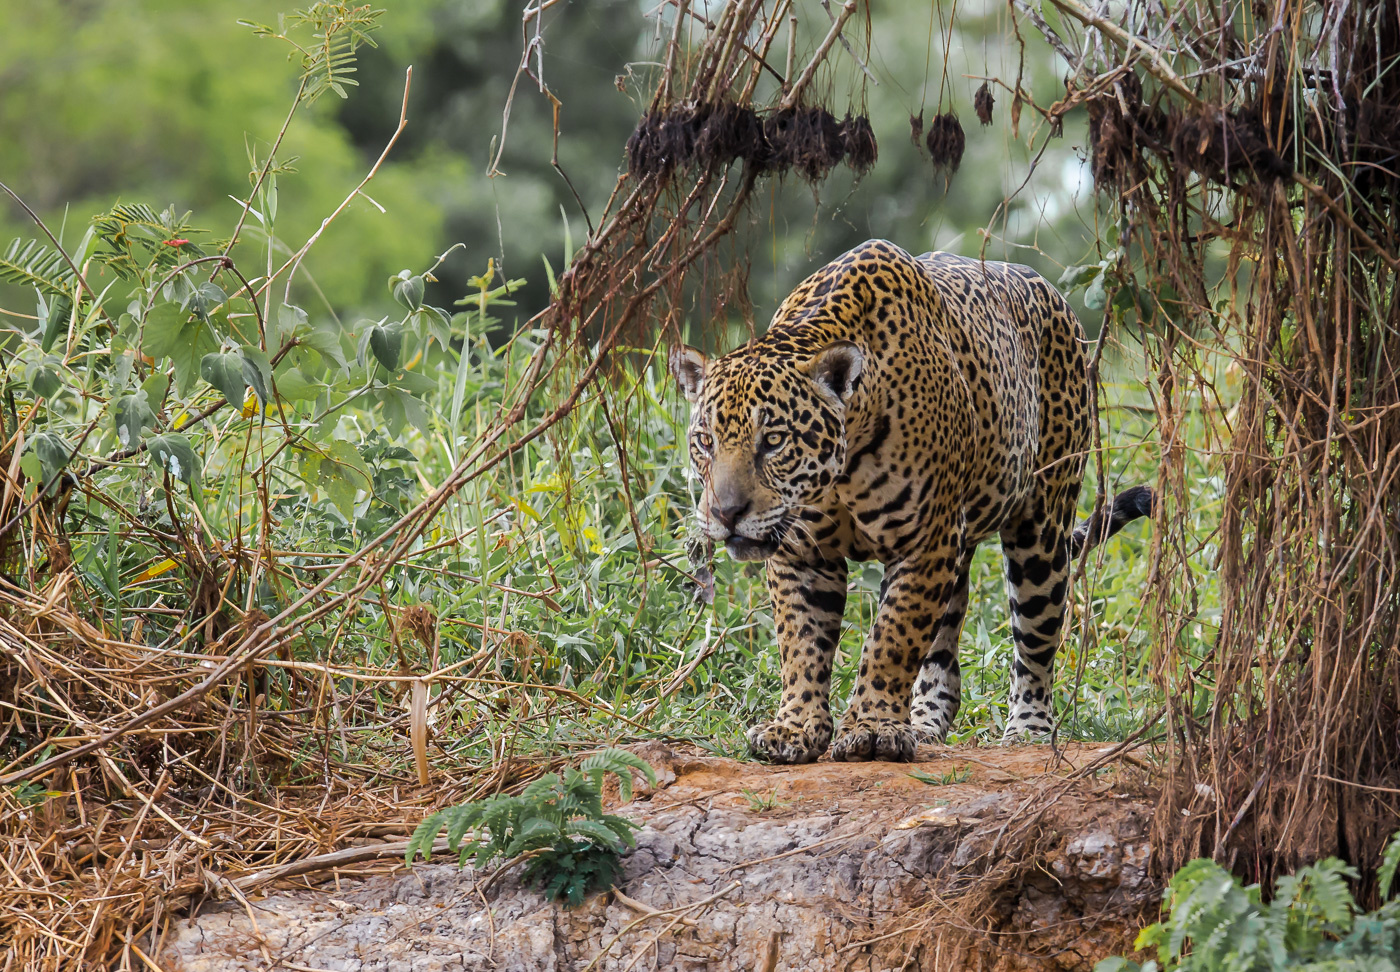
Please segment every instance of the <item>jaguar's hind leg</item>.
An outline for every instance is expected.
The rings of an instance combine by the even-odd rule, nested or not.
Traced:
[[[1006,741],[1049,734],[1053,728],[1051,689],[1053,661],[1064,636],[1067,612],[1070,565],[1070,532],[1078,486],[1061,488],[1051,502],[1037,501],[1033,509],[1014,526],[1001,531],[1015,647],[1008,719],[1004,735]]]
[[[960,688],[961,682],[958,646],[966,611],[970,563],[965,561],[958,566],[953,589],[934,635],[931,647],[924,657],[914,686],[911,710],[911,723],[920,742],[943,744],[960,707]]]

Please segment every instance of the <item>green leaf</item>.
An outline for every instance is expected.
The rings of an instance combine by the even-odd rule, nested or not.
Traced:
[[[72,301],[65,295],[54,295],[47,302],[41,292],[38,301],[40,324],[43,330],[41,348],[46,353],[50,351],[56,342],[59,335],[65,332],[72,313]]]
[[[186,436],[179,433],[169,433],[152,438],[148,444],[148,450],[163,470],[175,478],[183,480],[187,485],[194,487],[201,472],[198,458]]]
[[[1101,274],[1102,268],[1100,264],[1088,264],[1090,265],[1068,266],[1061,275],[1058,281],[1058,288],[1063,291],[1072,291],[1087,284]]]
[[[600,778],[603,773],[612,773],[618,778],[621,798],[625,801],[631,800],[634,772],[642,774],[651,786],[655,786],[657,779],[654,768],[640,757],[629,751],[616,748],[610,748],[594,754],[585,759],[579,766],[580,771],[586,774],[596,774]]]
[[[333,440],[325,449],[310,453],[304,463],[305,475],[324,491],[339,511],[348,519],[353,517],[357,490],[372,490],[372,477],[358,451],[346,440]]]
[[[420,275],[412,275],[409,270],[404,270],[394,277],[390,278],[389,284],[394,299],[409,310],[416,310],[421,306],[425,289],[424,278]]]
[[[207,321],[214,309],[228,300],[227,294],[216,284],[211,281],[203,281],[197,285],[193,286],[183,302],[187,309],[191,310],[201,319]]]
[[[176,384],[181,393],[187,392],[195,379],[201,374],[202,357],[220,349],[207,323],[192,317],[177,305],[166,302],[153,307],[145,322],[141,345],[144,352],[153,358],[168,358],[174,366]]]
[[[242,371],[242,377],[257,396],[261,404],[265,405],[271,400],[272,374],[269,359],[266,353],[260,349],[252,346],[245,346],[240,350]]]
[[[308,323],[308,317],[306,311],[294,305],[281,304],[278,311],[273,332],[267,336],[269,347],[275,346],[280,347],[284,341],[307,329]]]
[[[377,361],[387,370],[391,372],[397,370],[402,348],[402,335],[397,325],[375,325],[370,330],[368,336],[368,346]]]
[[[112,407],[114,425],[122,448],[128,450],[138,448],[146,429],[154,427],[156,417],[149,404],[147,393],[143,388],[117,398]]]
[[[285,401],[313,401],[325,392],[327,386],[323,383],[308,379],[298,368],[290,366],[284,359],[283,365],[275,374],[275,380],[278,396]]]
[[[378,393],[383,406],[386,428],[393,437],[398,438],[406,424],[411,424],[425,434],[429,434],[430,430],[427,412],[421,402],[412,395],[398,388],[386,387]]]
[[[135,360],[135,350],[125,346],[123,341],[119,338],[113,338],[110,386],[114,394],[118,394],[127,388],[134,368]]]
[[[324,358],[334,362],[343,372],[348,370],[348,363],[342,347],[340,330],[333,323],[326,322],[317,325],[305,333],[298,334],[298,338],[301,343],[319,352]]]
[[[451,324],[451,315],[439,308],[428,305],[424,305],[414,312],[413,317],[416,327],[426,329],[444,350],[449,350],[451,346],[452,335]]]
[[[185,328],[191,316],[176,304],[169,302],[163,302],[154,306],[146,316],[142,332],[141,347],[146,354],[157,359],[169,356],[178,346]]]
[[[1104,277],[1101,273],[1094,278],[1085,292],[1084,301],[1086,308],[1093,310],[1101,310],[1106,306],[1107,298]]]
[[[585,838],[601,846],[614,850],[621,850],[625,845],[625,841],[620,839],[618,835],[602,823],[587,819],[578,819],[569,822],[569,830],[574,834]]]
[[[57,478],[70,461],[73,452],[71,444],[56,434],[49,432],[39,432],[30,441],[29,449],[39,460],[42,483],[53,483],[50,494],[57,491]]]
[[[26,450],[20,458],[20,469],[26,479],[31,482],[41,483],[45,481],[42,462],[35,452]]]
[[[228,402],[240,407],[244,399],[245,380],[244,359],[240,352],[231,350],[224,350],[205,355],[201,361],[200,368],[201,378],[220,391]]]
[[[151,374],[141,383],[140,387],[146,394],[147,403],[154,409],[159,409],[164,401],[169,387],[169,378],[164,372],[156,371]]]
[[[40,364],[31,369],[29,375],[29,384],[35,395],[47,399],[52,399],[62,390],[63,384],[59,373],[54,369],[46,364]]]

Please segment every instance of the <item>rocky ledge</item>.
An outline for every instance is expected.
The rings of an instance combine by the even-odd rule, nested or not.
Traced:
[[[1095,960],[1125,949],[1160,897],[1149,869],[1150,802],[1131,767],[1107,760],[1107,747],[1072,746],[1057,757],[1046,747],[923,749],[917,764],[820,764],[774,767],[689,755],[654,744],[637,750],[660,771],[660,785],[618,811],[644,823],[619,891],[598,895],[573,911],[550,905],[508,871],[493,882],[453,864],[431,864],[362,879],[337,878],[319,889],[291,889],[207,906],[174,928],[158,961],[169,972],[238,972],[273,968],[346,972],[456,970],[627,972],[631,970],[956,970],[1089,969]]]

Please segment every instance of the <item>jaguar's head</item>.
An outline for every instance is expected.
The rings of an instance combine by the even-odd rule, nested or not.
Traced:
[[[828,493],[846,465],[846,412],[858,385],[865,357],[856,344],[839,340],[811,354],[741,349],[712,361],[695,348],[679,347],[672,352],[671,367],[686,398],[693,403],[689,432],[690,457],[703,485],[697,513],[704,534],[725,546],[736,560],[759,561],[774,555],[801,508],[819,501]]]

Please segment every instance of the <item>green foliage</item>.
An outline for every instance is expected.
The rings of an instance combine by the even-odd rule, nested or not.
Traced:
[[[623,801],[631,799],[634,772],[641,774],[654,786],[657,778],[650,764],[624,749],[608,749],[586,758],[577,769],[567,769],[562,778],[551,772],[530,783],[518,797],[502,794],[439,811],[425,818],[410,838],[407,854],[409,864],[421,853],[426,860],[439,833],[445,829],[450,850],[458,853],[462,866],[470,859],[478,870],[499,859],[514,860],[527,855],[526,882],[540,887],[548,898],[579,906],[587,894],[612,886],[618,874],[618,854],[635,843],[633,833],[639,826],[628,819],[604,812],[601,800],[605,775],[616,775]]]
[[[277,28],[248,21],[238,21],[260,35],[289,41],[301,57],[303,97],[312,102],[327,90],[332,90],[342,99],[348,98],[347,87],[359,86],[353,76],[356,50],[362,45],[377,46],[371,35],[376,30],[385,11],[366,4],[319,1],[290,15],[279,15]],[[310,40],[302,40],[296,35],[305,31],[310,31]]]
[[[1400,969],[1400,900],[1390,900],[1375,912],[1359,913],[1347,882],[1358,877],[1356,869],[1331,857],[1277,880],[1271,902],[1262,903],[1259,885],[1242,886],[1235,877],[1210,859],[1198,859],[1185,866],[1172,878],[1167,895],[1168,918],[1141,931],[1136,943],[1138,950],[1156,950],[1156,958],[1142,965],[1118,956],[1097,963],[1095,972],[1272,972],[1287,969],[1333,972]],[[1400,851],[1400,833],[1388,844],[1378,876],[1382,898],[1388,897]]]

